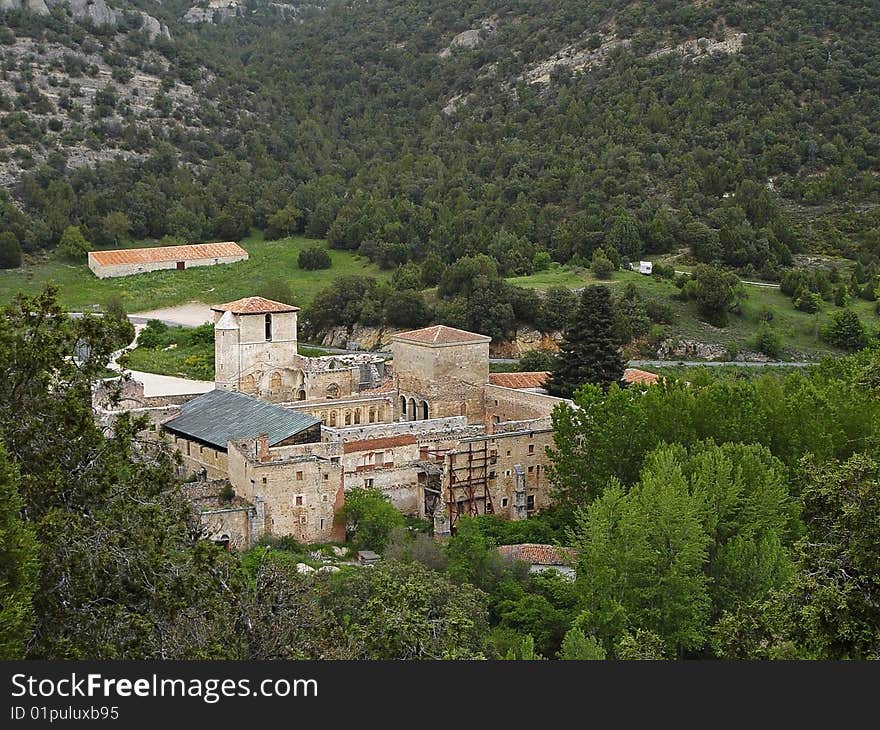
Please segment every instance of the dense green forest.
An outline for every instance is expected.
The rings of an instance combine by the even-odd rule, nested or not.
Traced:
[[[174,456],[163,443],[138,437],[147,422],[121,417],[107,433],[93,420],[91,392],[112,350],[128,337],[124,320],[106,317],[67,318],[50,289],[38,297],[22,297],[0,314],[0,456],[0,656],[40,658],[467,659],[880,658],[878,497],[880,493],[880,351],[875,348],[798,372],[740,377],[708,373],[636,390],[588,385],[575,391],[576,409],[561,406],[554,411],[554,446],[550,453],[554,509],[515,523],[490,515],[462,520],[453,538],[438,542],[429,536],[430,526],[403,517],[379,490],[354,490],[342,512],[350,547],[380,549],[385,557],[378,566],[301,575],[296,566],[313,549],[282,538],[236,555],[203,538],[197,519],[173,475]],[[570,546],[577,579],[529,572],[527,564],[503,561],[495,546],[525,541]]]
[[[108,215],[122,212],[134,238],[240,238],[253,225],[280,234],[304,231],[390,267],[434,253],[448,264],[464,255],[490,254],[504,275],[529,273],[540,250],[561,262],[588,259],[603,244],[626,259],[687,246],[697,261],[725,263],[749,274],[778,277],[796,252],[827,252],[861,260],[869,278],[877,274],[880,137],[877,112],[880,96],[876,5],[797,0],[781,8],[768,2],[658,2],[647,6],[618,0],[458,3],[454,2],[342,2],[300,24],[260,15],[192,29],[175,20],[172,6],[156,10],[172,27],[174,39],[148,42],[142,32],[98,33],[54,16],[7,15],[6,44],[21,36],[71,49],[54,68],[56,82],[69,85],[51,118],[35,117],[53,106],[23,58],[6,57],[4,73],[16,80],[18,94],[4,95],[3,141],[9,155],[28,147],[32,166],[8,192],[23,212],[7,203],[1,225],[17,235],[26,251],[54,245],[69,224],[81,225],[93,243],[112,243],[121,225]],[[114,71],[86,116],[69,86],[90,70],[77,64],[74,49],[103,59]],[[66,170],[65,147],[75,142],[132,153],[129,159]],[[144,111],[118,90],[134,72],[151,72],[161,79],[161,90]],[[699,38],[733,43],[732,49],[694,55],[670,50]],[[455,34],[487,23],[482,42],[441,54]],[[588,66],[579,72],[560,64],[536,81],[536,63],[580,54]],[[199,102],[188,106],[175,94],[184,84]]]

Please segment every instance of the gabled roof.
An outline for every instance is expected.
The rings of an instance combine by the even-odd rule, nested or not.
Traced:
[[[546,384],[549,377],[550,373],[545,371],[539,371],[537,372],[527,372],[489,373],[489,383],[497,386],[516,389],[534,389],[543,388]]]
[[[520,560],[533,565],[567,565],[575,555],[573,549],[543,544],[515,544],[498,546],[497,550],[503,558],[512,561]]]
[[[89,260],[103,266],[113,265],[144,264],[175,261],[188,261],[200,259],[209,259],[241,256],[247,259],[248,253],[235,242],[222,242],[174,246],[109,250],[88,252]]]
[[[648,385],[652,385],[661,380],[660,376],[655,373],[634,368],[626,368],[621,379],[624,383],[631,385],[633,384]]]
[[[214,306],[211,310],[221,312],[231,312],[235,314],[285,313],[299,311],[299,307],[271,300],[258,296],[252,296],[233,301],[228,303]]]
[[[443,345],[485,342],[491,342],[491,337],[442,325],[435,325],[429,327],[401,333],[392,336],[392,340],[398,340],[433,345]]]
[[[162,424],[163,428],[178,435],[204,443],[218,449],[225,451],[230,440],[238,438],[251,438],[263,433],[268,434],[269,446],[277,444],[306,429],[319,424],[320,420],[308,414],[277,406],[240,393],[220,390],[213,390],[183,405],[180,415]]]

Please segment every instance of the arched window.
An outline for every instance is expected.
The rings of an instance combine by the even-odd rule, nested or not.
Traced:
[[[375,421],[375,409],[371,407],[369,410],[368,419],[369,417],[369,423],[374,423]]]
[[[414,421],[417,419],[417,415],[416,402],[414,398],[410,398],[408,403],[409,413],[409,420]]]
[[[421,405],[422,409],[422,416],[423,420],[428,420],[429,416],[429,407],[427,402],[423,401]]]
[[[304,389],[300,389],[297,394],[297,400],[301,401],[306,400],[306,392]]]
[[[266,341],[272,341],[272,315],[268,312],[265,316],[265,337]]]
[[[332,383],[327,386],[326,393],[326,397],[330,399],[337,399],[339,395],[339,388],[336,383]]]
[[[280,391],[282,387],[282,375],[276,371],[271,373],[270,380],[270,392],[276,393]]]
[[[356,425],[361,423],[361,412],[360,408],[354,410],[354,422]]]
[[[407,413],[407,401],[405,396],[400,396],[400,414],[402,419],[406,421]]]
[[[336,411],[331,411],[330,414],[330,426],[334,428],[337,424],[337,415]]]
[[[351,424],[351,414],[350,410],[345,412],[344,422],[346,426],[352,425]]]
[[[467,402],[462,402],[460,408],[460,415],[463,416],[467,416]]]

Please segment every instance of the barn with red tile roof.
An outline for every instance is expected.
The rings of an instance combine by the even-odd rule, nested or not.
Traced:
[[[120,277],[164,269],[180,270],[200,266],[234,263],[248,259],[248,252],[234,242],[222,242],[175,246],[123,249],[88,252],[88,266],[98,278]]]

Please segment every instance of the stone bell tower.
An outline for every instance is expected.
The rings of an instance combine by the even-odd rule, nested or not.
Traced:
[[[218,389],[243,392],[248,394],[267,397],[271,394],[280,397],[284,395],[285,371],[297,361],[297,307],[259,297],[250,297],[213,307],[215,330],[215,384]]]

